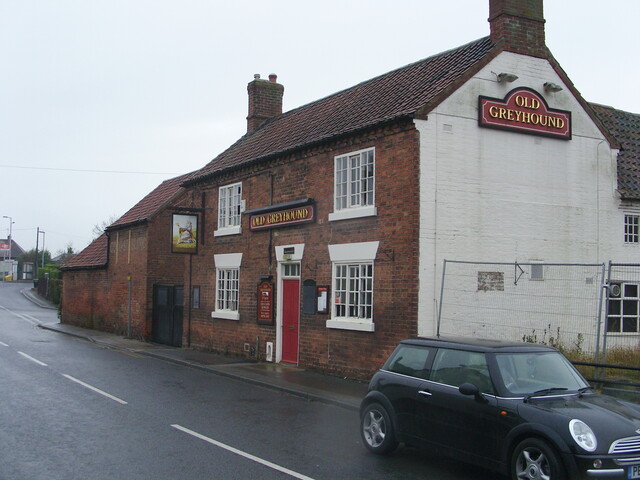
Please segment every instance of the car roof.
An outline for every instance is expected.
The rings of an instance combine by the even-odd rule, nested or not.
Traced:
[[[553,352],[557,351],[555,348],[545,345],[521,342],[508,341],[491,339],[486,339],[467,337],[418,337],[403,340],[400,344],[407,344],[436,347],[445,347],[449,348],[483,352]]]

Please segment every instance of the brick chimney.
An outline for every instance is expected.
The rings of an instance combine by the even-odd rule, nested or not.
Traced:
[[[256,74],[253,81],[250,82],[247,87],[248,93],[248,101],[247,132],[252,133],[262,125],[267,120],[271,118],[282,114],[282,102],[284,89],[283,85],[277,83],[277,75],[270,73],[268,81],[260,79],[260,75]]]
[[[490,38],[495,43],[503,42],[504,50],[520,54],[543,58],[548,56],[545,41],[543,6],[543,0],[490,0],[490,12],[488,21],[490,22]]]

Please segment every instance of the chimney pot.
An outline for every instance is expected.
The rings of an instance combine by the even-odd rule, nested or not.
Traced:
[[[250,82],[247,87],[248,93],[248,101],[247,132],[251,133],[258,129],[262,124],[271,118],[278,116],[282,114],[282,103],[284,88],[281,84],[277,83],[277,75],[273,74],[269,74],[269,81],[261,80],[260,75],[256,74],[253,81]]]
[[[546,58],[548,54],[545,43],[545,38],[543,10],[543,0],[489,0],[490,8],[489,19],[491,34],[490,38],[495,43],[502,42],[502,47],[505,51],[542,58]]]
[[[260,79],[260,75],[261,74],[258,73],[254,74],[254,79]]]

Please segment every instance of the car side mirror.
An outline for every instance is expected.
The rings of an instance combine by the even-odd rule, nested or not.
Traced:
[[[486,400],[476,385],[471,383],[464,383],[458,387],[461,394],[469,396],[474,396],[478,400],[482,401],[486,401]]]

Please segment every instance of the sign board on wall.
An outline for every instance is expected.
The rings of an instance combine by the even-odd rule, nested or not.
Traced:
[[[292,208],[251,215],[250,220],[250,226],[251,230],[255,230],[280,227],[288,226],[297,224],[310,222],[314,220],[314,205],[310,204]]]
[[[258,303],[257,307],[258,313],[258,323],[272,325],[273,323],[273,298],[274,290],[273,283],[269,281],[261,281],[258,286]]]
[[[191,215],[173,214],[172,219],[172,252],[177,253],[188,253],[193,254],[197,253],[198,215]]]
[[[571,112],[562,110],[553,109],[549,107],[546,101],[539,93],[532,89],[524,87],[520,87],[508,92],[504,99],[501,99],[479,96],[479,126],[484,127],[515,131],[523,133],[545,136],[567,140],[571,140]]]

